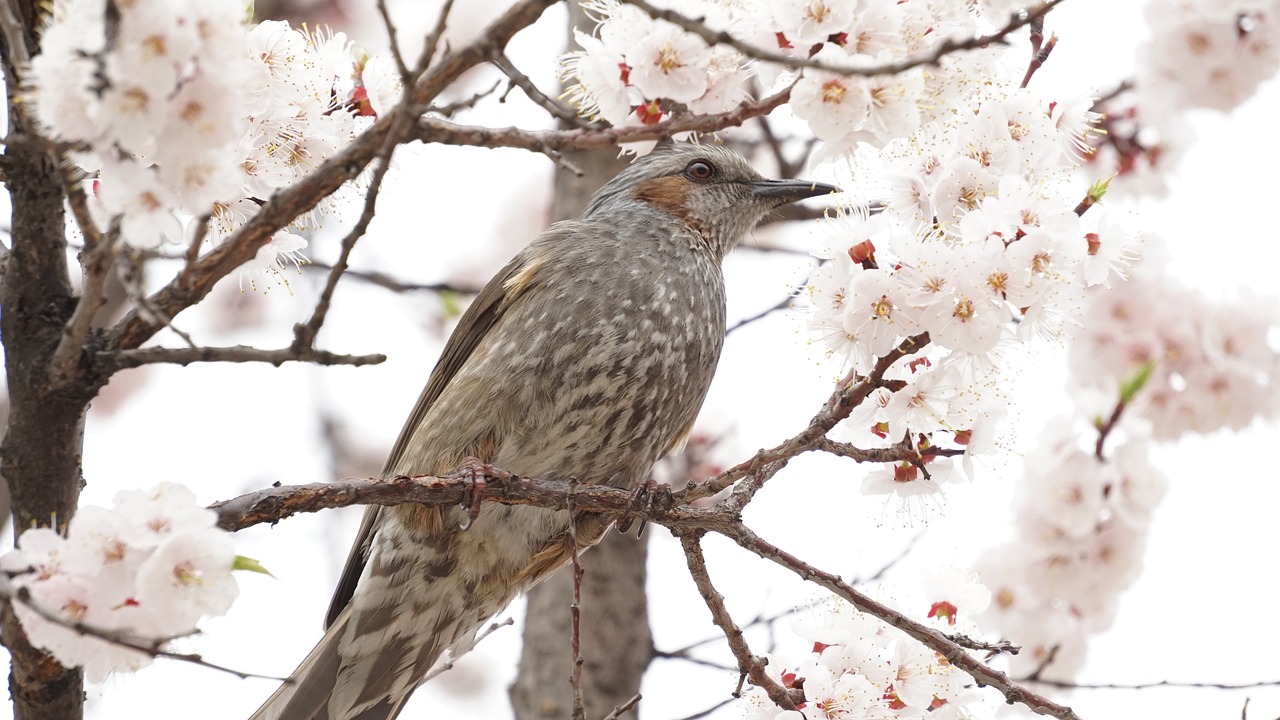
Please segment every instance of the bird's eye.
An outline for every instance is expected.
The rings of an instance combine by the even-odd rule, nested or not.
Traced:
[[[695,180],[707,180],[713,177],[716,171],[713,165],[705,160],[695,160],[688,165],[685,170],[686,175]]]

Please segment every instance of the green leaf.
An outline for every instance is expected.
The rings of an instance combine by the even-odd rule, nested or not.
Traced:
[[[1109,189],[1109,185],[1114,176],[1103,179],[1100,179],[1094,182],[1090,187],[1087,194],[1091,205],[1100,201],[1105,195]]]
[[[244,556],[237,555],[233,562],[232,570],[247,571],[260,573],[275,578],[258,560]]]
[[[1155,361],[1151,360],[1138,367],[1129,377],[1122,382],[1120,389],[1121,402],[1127,404],[1131,402],[1139,391],[1146,385],[1150,378],[1155,367]]]

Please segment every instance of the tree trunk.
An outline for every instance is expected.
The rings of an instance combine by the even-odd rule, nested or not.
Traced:
[[[32,28],[37,27],[37,1],[18,2],[26,48],[3,47],[10,123],[2,164],[12,204],[12,248],[5,258],[0,286],[0,340],[4,345],[10,408],[0,459],[0,471],[10,490],[15,534],[37,525],[63,529],[74,513],[82,484],[81,461],[85,410],[98,385],[85,379],[84,364],[76,368],[76,381],[56,390],[49,376],[50,361],[75,304],[68,273],[63,206],[63,192],[54,157],[31,134],[30,122],[15,96],[20,72],[12,64],[23,52],[34,54],[38,45]],[[80,671],[63,668],[52,657],[29,644],[8,602],[0,608],[0,637],[12,656],[9,686],[16,720],[70,720],[83,715],[83,680]]]
[[[582,660],[582,689],[587,718],[599,720],[638,692],[641,678],[652,654],[645,591],[646,542],[611,531],[596,547],[582,556],[580,635]],[[571,636],[572,570],[566,566],[529,592],[521,658],[517,678],[509,691],[516,720],[568,719],[572,712],[571,676],[572,672]],[[598,150],[567,152],[565,157],[585,172],[582,178],[562,169],[556,174],[552,221],[578,217],[593,193],[624,166],[613,147]],[[586,26],[587,20],[578,3],[571,3],[570,26]]]

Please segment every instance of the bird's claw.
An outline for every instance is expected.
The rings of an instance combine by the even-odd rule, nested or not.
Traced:
[[[626,507],[627,515],[638,505],[642,502],[644,510],[636,534],[637,539],[642,537],[654,508],[655,497],[664,494],[670,497],[670,485],[660,484],[655,480],[651,479],[636,487]],[[620,533],[626,533],[631,529],[634,519],[625,516],[616,522],[615,526]]]
[[[477,458],[469,457],[464,459],[458,470],[459,475],[465,482],[464,496],[458,506],[465,511],[464,517],[458,528],[464,531],[470,528],[478,517],[489,477],[502,477],[505,473],[491,465],[484,463]]]

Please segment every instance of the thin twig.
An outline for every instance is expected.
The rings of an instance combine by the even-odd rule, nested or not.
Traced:
[[[878,463],[919,462],[926,458],[937,457],[952,457],[964,455],[965,450],[961,448],[945,448],[934,446],[923,448],[916,448],[911,443],[904,441],[885,448],[859,448],[849,443],[835,441],[822,437],[815,441],[815,449],[855,460],[860,463],[865,462]]]
[[[498,128],[460,125],[429,117],[419,118],[413,137],[421,142],[484,147],[514,147],[542,153],[552,150],[589,149],[645,140],[661,140],[685,132],[704,133],[715,132],[738,126],[752,118],[768,114],[790,99],[790,87],[761,100],[744,102],[734,109],[722,113],[706,115],[680,115],[652,125],[561,130],[526,130],[514,127]]]
[[[198,654],[177,652],[164,649],[163,645],[180,637],[148,638],[125,631],[100,627],[94,624],[70,620],[33,599],[28,588],[24,586],[15,586],[6,573],[0,573],[0,597],[21,605],[48,622],[75,633],[82,637],[91,637],[112,645],[152,657],[176,660],[231,674],[241,679],[258,678],[285,682],[285,678],[242,671],[206,661]]]
[[[429,104],[423,106],[415,111],[415,114],[420,115],[427,113],[434,113],[449,118],[461,111],[474,108],[479,101],[488,96],[493,94],[501,84],[500,79],[487,89],[475,93],[467,98],[440,106]]]
[[[726,706],[739,700],[739,698],[731,696],[722,700],[719,702],[702,710],[689,715],[683,716],[676,720],[699,720],[709,716],[716,711]]]
[[[210,222],[212,218],[212,213],[206,213],[195,220],[195,233],[185,253],[185,260],[187,267],[195,263],[199,256],[200,251],[207,236]]]
[[[509,617],[499,621],[493,622],[477,633],[468,647],[468,652],[483,640],[496,631],[504,627],[512,626],[515,622]],[[458,658],[451,656],[446,662],[435,665],[419,682],[419,686],[453,668]]]
[[[1026,88],[1035,73],[1045,63],[1058,42],[1057,35],[1051,35],[1047,43],[1045,43],[1043,34],[1044,24],[1044,16],[1040,16],[1030,23],[1030,42],[1032,51],[1028,66],[1020,86],[1022,88]]]
[[[580,623],[581,617],[581,583],[583,571],[580,561],[576,535],[575,507],[573,507],[574,493],[578,483],[570,479],[569,492],[566,499],[569,527],[566,539],[570,552],[572,571],[572,579],[573,595],[570,607],[571,621],[571,650],[572,664],[570,680],[571,684],[573,709],[572,714],[574,720],[585,720],[585,708],[582,689],[582,667]]]
[[[401,51],[398,40],[398,32],[392,20],[385,0],[377,0],[376,6],[387,32],[390,50],[400,76],[403,85],[408,86],[412,80],[412,76]]]
[[[417,71],[413,81],[416,82],[431,65],[431,60],[434,56],[440,41],[447,27],[447,21],[454,4],[454,0],[446,0],[442,6],[432,31],[426,36],[420,55],[416,64]],[[500,47],[505,46],[505,41],[501,43],[491,43],[485,48]],[[406,82],[406,89],[413,83]]]
[[[899,554],[885,563],[871,575],[849,581],[853,585],[863,585],[879,581],[911,552],[921,535],[917,534],[910,540]],[[741,627],[745,630],[760,625],[771,626],[775,622],[816,606],[822,602],[823,597],[770,615],[760,615]],[[691,651],[697,648],[723,639],[722,634],[692,642],[676,650],[663,652],[661,657],[676,658],[683,658]]]
[[[150,296],[145,309],[136,308],[113,327],[109,335],[109,346],[116,350],[138,348],[164,326],[162,319],[169,318],[203,299],[218,281],[247,262],[272,235],[363,171],[381,152],[393,125],[393,117],[384,117],[305,176],[277,192],[232,236],[202,257],[193,267],[183,269],[165,286]],[[410,98],[412,108],[429,103],[467,71],[483,62],[488,47],[505,45],[516,32],[530,25],[559,0],[520,0],[478,33],[472,42],[444,53],[418,81]]]
[[[375,271],[354,270],[349,268],[345,272],[346,277],[368,283],[397,293],[418,292],[451,293],[465,297],[477,295],[481,288],[469,286],[462,286],[446,281],[427,283],[413,283],[399,280],[386,273]],[[332,264],[319,261],[314,261],[302,267],[304,271],[329,271],[333,268]]]
[[[1118,401],[1108,419],[1101,425],[1097,428],[1098,434],[1094,450],[1095,458],[1099,461],[1105,461],[1104,448],[1107,439],[1111,433],[1117,426],[1122,415],[1128,404],[1123,399]]]
[[[104,351],[95,356],[98,361],[113,371],[151,364],[175,364],[185,366],[195,363],[212,362],[242,363],[253,362],[267,363],[278,366],[286,362],[307,362],[323,365],[338,365],[361,366],[385,362],[386,356],[381,354],[355,355],[338,354],[313,348],[296,349],[289,347],[268,350],[244,345],[221,347],[202,346],[183,348],[155,347],[118,351]]]
[[[783,710],[796,710],[797,700],[792,698],[788,689],[772,679],[765,669],[765,661],[752,653],[741,630],[734,622],[723,602],[723,598],[711,582],[700,542],[703,533],[678,533],[685,554],[690,573],[712,616],[714,623],[721,628],[738,663],[738,668],[742,675],[749,678],[754,685],[763,689],[771,700]]]
[[[818,584],[851,603],[856,609],[870,614],[898,629],[941,655],[952,665],[969,675],[981,686],[992,686],[1003,694],[1007,702],[1022,704],[1033,712],[1065,720],[1081,720],[1070,708],[1051,701],[979,661],[941,632],[917,622],[861,593],[834,574],[824,571],[765,541],[744,525],[737,523],[724,534],[741,547],[758,556],[782,566],[804,579]]]
[[[490,51],[489,62],[505,75],[511,84],[521,89],[529,99],[541,107],[554,117],[574,127],[585,128],[590,127],[594,124],[585,121],[572,109],[550,97],[537,88],[528,76],[519,71],[500,48],[495,48]]]
[[[134,306],[134,313],[174,333],[189,347],[194,348],[198,346],[190,334],[175,325],[172,318],[168,316],[146,295],[142,278],[144,253],[131,250],[121,255],[121,261],[116,264],[117,274],[126,295]]]
[[[54,388],[67,388],[78,378],[75,369],[85,350],[85,341],[94,318],[105,302],[104,290],[109,273],[116,256],[116,243],[119,236],[119,221],[114,220],[104,237],[91,217],[79,173],[65,158],[59,158],[63,189],[73,216],[85,240],[85,247],[81,256],[84,273],[82,292],[71,317],[66,324],[50,362],[49,377]]]
[[[1206,689],[1241,690],[1280,686],[1280,679],[1235,683],[1214,682],[1176,681],[1165,680],[1140,683],[1082,683],[1070,681],[1043,679],[1038,679],[1033,682],[1056,688],[1071,690],[1141,690],[1159,688]]]
[[[428,38],[414,70],[406,75],[400,101],[392,112],[391,125],[376,158],[377,164],[367,190],[362,212],[357,222],[343,239],[338,260],[334,264],[310,318],[304,323],[295,325],[292,349],[298,352],[314,347],[315,340],[327,316],[338,281],[347,269],[354,246],[366,232],[375,214],[378,195],[391,163],[392,156],[413,119],[411,98],[416,81],[425,73],[436,44],[444,30],[447,16],[452,5],[452,0],[448,0],[442,8],[435,28]]]
[[[627,700],[617,706],[601,720],[617,720],[624,713],[636,706],[642,698],[641,694],[637,693]]]
[[[790,308],[795,299],[795,295],[789,294],[781,299],[776,303],[752,315],[742,319],[727,328],[726,335],[731,334],[740,329],[746,326],[759,321],[772,314]]]
[[[683,491],[681,499],[690,500],[714,495],[743,479],[749,480],[736,486],[729,506],[739,511],[746,506],[767,480],[781,470],[795,455],[815,449],[833,427],[846,417],[882,382],[884,374],[898,361],[923,349],[929,342],[928,333],[922,333],[905,340],[895,349],[878,360],[869,376],[855,383],[852,377],[840,383],[819,412],[812,418],[808,426],[794,437],[771,449],[761,451],[751,458],[732,467],[704,483]]]
[[[936,65],[944,57],[954,53],[987,47],[992,44],[1005,43],[1008,35],[1043,16],[1064,0],[1050,0],[1026,9],[1015,15],[1004,26],[992,33],[961,40],[950,37],[938,43],[931,51],[900,61],[860,67],[839,66],[808,58],[794,57],[763,49],[741,41],[726,32],[711,30],[702,19],[694,19],[673,10],[658,8],[643,0],[622,0],[640,9],[655,19],[664,20],[700,37],[709,45],[726,45],[751,58],[795,69],[809,68],[845,76],[867,76],[894,75],[916,67]]]

